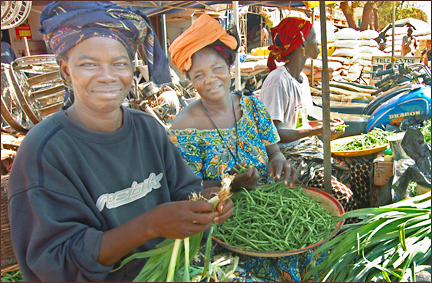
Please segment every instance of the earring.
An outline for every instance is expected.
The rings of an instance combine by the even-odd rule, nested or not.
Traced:
[[[302,53],[303,57],[306,57],[305,52],[305,47],[303,46],[300,48],[302,49]]]

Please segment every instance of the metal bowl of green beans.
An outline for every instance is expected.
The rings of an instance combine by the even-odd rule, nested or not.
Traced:
[[[213,240],[222,246],[232,251],[242,254],[261,257],[280,257],[303,253],[320,245],[336,234],[336,230],[342,226],[343,222],[337,222],[338,218],[344,213],[344,209],[334,197],[318,189],[307,187],[287,187],[282,182],[261,186],[249,191],[244,189],[231,197],[234,203],[234,213],[226,222],[214,225]]]

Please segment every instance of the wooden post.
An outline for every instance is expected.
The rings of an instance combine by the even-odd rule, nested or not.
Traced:
[[[331,161],[330,140],[331,142],[330,121],[330,101],[329,78],[328,60],[327,53],[326,20],[326,6],[325,1],[319,1],[320,13],[321,36],[322,56],[322,91],[323,125],[323,133],[324,141],[323,139],[324,155],[324,191],[330,194],[332,193],[331,178],[331,172],[332,170]]]
[[[311,73],[310,77],[311,79],[310,84],[311,88],[314,84],[314,61],[312,57],[311,60]],[[312,11],[312,27],[314,27],[315,11],[315,6]]]
[[[393,2],[392,19],[392,53],[391,64],[392,68],[394,68],[395,62],[394,60],[395,56],[395,23],[396,5],[394,0]]]
[[[28,42],[27,37],[23,37],[25,45],[26,55],[26,56],[30,56],[31,55],[30,52],[29,46]]]
[[[236,70],[234,71],[235,77],[235,90],[240,90],[241,88],[241,80],[240,61],[240,57],[238,56],[236,56],[234,69]],[[240,35],[239,28],[239,17],[238,13],[239,5],[238,1],[233,1],[233,20],[235,25],[237,29],[238,34]]]

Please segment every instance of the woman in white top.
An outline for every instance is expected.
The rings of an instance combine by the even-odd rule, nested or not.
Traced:
[[[267,65],[271,71],[263,84],[260,95],[261,100],[267,108],[278,131],[280,138],[279,146],[287,159],[296,166],[300,174],[299,180],[302,185],[323,189],[323,145],[317,136],[324,134],[321,121],[308,121],[307,110],[310,93],[307,77],[301,72],[304,67],[307,58],[317,58],[319,51],[314,29],[309,21],[302,18],[290,18],[283,19],[280,24],[271,30],[273,44],[268,48],[272,51],[269,56]],[[346,211],[352,210],[358,207],[351,190],[332,175],[332,194],[340,201]],[[336,170],[337,163],[332,159],[333,165],[333,175],[348,176],[347,167],[342,170]],[[337,131],[335,127],[339,122],[331,122],[331,134],[333,140],[345,131]],[[275,60],[286,63],[282,66],[276,68]],[[344,182],[348,183],[349,179],[345,178]]]

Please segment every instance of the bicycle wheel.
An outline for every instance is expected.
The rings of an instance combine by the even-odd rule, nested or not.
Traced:
[[[11,1],[1,1],[1,20],[3,23],[3,20],[6,16],[10,10],[11,6]]]
[[[15,8],[16,12],[15,17],[10,17],[10,18],[7,23],[4,24],[2,20],[2,29],[9,29],[14,28],[22,24],[28,17],[31,10],[32,2],[33,1],[12,1],[17,3]]]
[[[38,55],[21,57],[16,59],[12,64],[12,66],[15,72],[23,72],[31,74],[43,74],[48,72],[57,71],[60,69],[55,57],[55,55],[51,54],[45,55]]]
[[[1,124],[1,130],[6,132],[25,131],[29,130],[34,124],[30,121],[17,102],[13,87],[11,85],[10,68],[8,64],[2,64],[1,73],[1,116],[3,120]]]
[[[54,71],[40,74],[34,77],[28,78],[24,71],[17,71],[15,70],[16,62],[14,61],[11,66],[11,73],[13,77],[13,84],[15,89],[18,102],[21,107],[31,121],[35,124],[39,122],[57,111],[63,103],[65,91],[64,90],[64,86],[58,71]],[[34,70],[37,65],[31,65],[30,68],[26,68],[25,71]],[[36,69],[39,73],[41,69]]]

